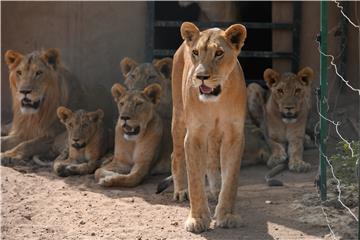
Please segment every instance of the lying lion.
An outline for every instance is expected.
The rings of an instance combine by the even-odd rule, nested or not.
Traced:
[[[133,187],[139,185],[146,176],[155,168],[163,169],[163,167],[157,167],[157,163],[162,164],[167,161],[161,159],[161,143],[163,135],[163,125],[162,120],[156,110],[156,106],[159,102],[161,97],[161,85],[154,83],[146,87],[143,91],[135,90],[126,91],[125,87],[119,84],[115,84],[112,88],[112,94],[118,107],[119,116],[115,131],[115,144],[114,155],[111,161],[95,171],[95,178],[100,185],[108,187],[120,186],[123,187]]]
[[[61,155],[54,161],[53,168],[54,172],[58,175],[64,177],[71,175],[80,175],[93,173],[101,164],[101,158],[107,151],[111,144],[108,132],[104,129],[103,118],[104,114],[101,108],[93,112],[87,112],[83,110],[80,110],[73,112],[69,109],[62,106],[57,109],[57,114],[60,120],[67,128],[67,147]]]
[[[277,166],[279,170],[284,169],[280,166],[286,166],[285,162],[289,161],[288,166],[291,171],[300,172],[306,172],[311,168],[310,164],[303,161],[303,153],[305,137],[305,130],[308,118],[310,108],[311,92],[311,86],[313,74],[313,70],[309,67],[305,67],[296,74],[292,73],[285,73],[281,74],[271,69],[266,69],[264,73],[264,79],[271,92],[267,95],[265,91],[260,85],[253,83],[248,86],[248,105],[249,113],[256,124],[264,126],[266,134],[266,139],[271,149],[271,154],[267,162],[268,167],[273,168]]]
[[[181,199],[185,197],[188,189],[191,209],[185,225],[187,231],[199,233],[208,229],[211,220],[205,188],[205,174],[208,179],[211,193],[219,199],[215,211],[216,225],[225,228],[237,227],[239,220],[234,211],[237,192],[238,178],[244,146],[244,130],[246,111],[246,88],[242,69],[237,59],[246,38],[246,28],[240,24],[232,25],[224,31],[215,27],[202,32],[192,23],[186,22],[181,25],[181,34],[184,42],[175,53],[172,76],[173,98],[173,117],[172,130],[173,138],[172,175],[174,179],[174,199]],[[188,178],[188,187],[186,183]]]
[[[35,155],[44,155],[48,157],[50,149],[53,148],[54,139],[61,134],[64,130],[56,116],[56,110],[60,105],[78,107],[80,103],[83,93],[80,85],[70,74],[61,62],[59,51],[55,49],[47,49],[49,50],[35,51],[26,55],[10,50],[5,53],[5,61],[9,68],[9,78],[12,96],[13,112],[13,117],[9,135],[0,137],[1,145],[1,160],[2,164],[14,161],[25,160],[31,159]],[[54,157],[59,153],[54,153]]]

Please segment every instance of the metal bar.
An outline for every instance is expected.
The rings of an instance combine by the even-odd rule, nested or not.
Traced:
[[[300,55],[300,36],[301,16],[301,10],[302,2],[296,0],[293,4],[293,23],[292,46],[294,57],[292,63],[292,71],[296,73],[299,69]]]
[[[155,5],[154,1],[149,1],[145,4],[147,4],[147,20],[148,24],[146,26],[146,44],[145,42],[146,50],[146,54],[145,59],[147,62],[151,62],[153,59],[153,49],[155,48],[154,41],[154,37],[155,29],[154,25],[155,17]]]
[[[293,24],[289,23],[274,23],[252,22],[243,22],[240,24],[243,24],[246,28],[251,29],[277,29],[292,30],[293,28]],[[224,28],[239,22],[207,22],[209,23],[203,22],[194,22],[194,24],[200,28],[210,28],[215,27]],[[183,22],[184,21],[155,21],[155,27],[180,27]]]
[[[240,53],[240,57],[251,58],[294,58],[294,57],[293,53],[285,52],[281,52],[261,51],[243,51]],[[175,50],[169,49],[154,49],[153,53],[155,57],[156,56],[173,56],[175,52]]]
[[[321,200],[325,202],[327,195],[326,170],[326,160],[324,154],[326,154],[326,141],[328,129],[328,125],[326,120],[322,117],[320,117],[320,157],[320,190]],[[328,64],[327,57],[321,54],[320,57],[320,114],[325,117],[327,117],[327,104],[328,82],[328,77],[327,66]],[[320,1],[320,48],[323,53],[327,54],[327,46],[328,24],[328,2],[325,0]]]

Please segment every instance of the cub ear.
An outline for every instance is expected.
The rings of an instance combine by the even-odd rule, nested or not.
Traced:
[[[163,58],[159,60],[154,60],[153,63],[154,67],[162,74],[164,78],[169,79],[171,78],[172,70],[172,65],[173,61],[172,58],[166,57],[168,58]]]
[[[200,32],[196,25],[190,22],[184,22],[181,26],[181,30],[180,28],[182,38],[183,38],[188,45],[189,46],[191,47],[196,40],[197,40],[200,35]]]
[[[162,89],[160,85],[156,83],[152,84],[151,84],[144,89],[143,92],[151,101],[152,103],[157,104],[160,100],[162,93]]]
[[[73,113],[70,109],[69,109],[65,107],[61,106],[57,108],[57,115],[60,120],[63,124],[67,124],[66,123],[71,117]]]
[[[44,54],[43,55],[44,60],[52,66],[55,70],[60,62],[60,52],[59,50],[54,48],[49,48],[51,49],[46,50]]]
[[[138,66],[138,63],[132,59],[127,57],[126,57],[121,60],[120,65],[121,71],[124,77],[125,77]]]
[[[240,51],[244,44],[244,42],[247,36],[247,32],[246,27],[240,24],[235,24],[233,25],[232,25],[225,30],[225,34],[226,38],[234,49],[238,51]]]
[[[269,68],[265,70],[263,75],[264,79],[265,80],[268,87],[271,88],[277,84],[280,78],[280,74],[274,70]]]
[[[126,89],[125,87],[118,83],[117,83],[112,86],[111,91],[113,97],[116,103],[117,102],[118,102],[122,96],[123,97],[126,93]]]
[[[297,76],[298,76],[301,83],[306,86],[310,85],[312,83],[312,79],[314,74],[313,70],[309,67],[304,67],[304,68],[300,70],[297,74]]]
[[[9,69],[12,69],[18,65],[23,58],[24,56],[22,54],[12,50],[7,50],[5,54],[5,61],[8,66]]]
[[[92,122],[96,123],[102,120],[104,116],[104,113],[102,109],[97,109],[96,111],[87,113],[87,114],[91,121],[94,121]]]

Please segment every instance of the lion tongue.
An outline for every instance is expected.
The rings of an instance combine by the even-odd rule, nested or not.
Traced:
[[[133,130],[133,128],[128,125],[124,125],[123,128],[128,132],[134,131]]]
[[[200,87],[201,92],[207,94],[211,93],[212,92],[212,88],[208,87],[204,84],[203,83]]]

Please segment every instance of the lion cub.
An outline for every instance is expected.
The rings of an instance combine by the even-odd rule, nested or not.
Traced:
[[[122,85],[116,84],[112,87],[111,91],[118,108],[119,116],[115,131],[115,144],[114,155],[111,161],[95,171],[95,178],[100,185],[110,187],[116,186],[127,187],[133,187],[139,185],[144,178],[156,164],[159,157],[160,149],[160,143],[163,136],[163,122],[156,110],[156,106],[159,102],[162,94],[162,87],[158,84],[154,83],[146,87],[143,91],[137,90],[127,90]]]
[[[99,167],[101,163],[100,159],[106,152],[110,144],[108,140],[108,135],[106,130],[104,130],[103,121],[104,112],[100,109],[93,112],[87,112],[83,110],[80,110],[73,112],[69,109],[62,106],[57,109],[58,119],[66,126],[67,132],[67,147],[58,158],[54,161],[53,168],[54,172],[58,175],[64,177],[71,175],[76,175],[91,174]]]

